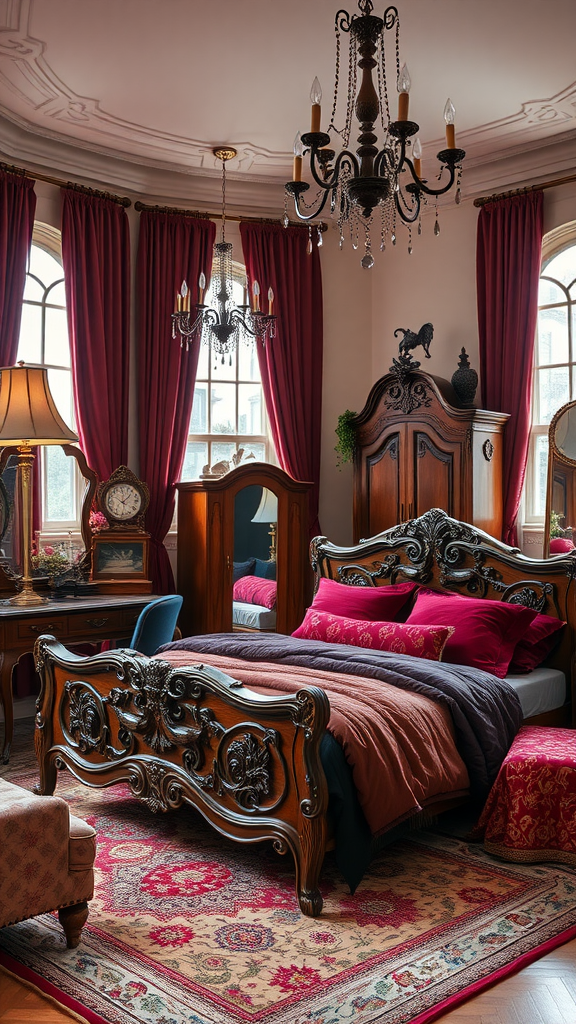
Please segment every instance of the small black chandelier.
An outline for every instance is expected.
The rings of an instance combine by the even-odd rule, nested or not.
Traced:
[[[360,230],[364,231],[364,255],[360,263],[368,270],[374,263],[371,234],[374,224],[373,212],[379,206],[381,215],[380,249],[384,251],[388,237],[395,245],[397,219],[409,227],[408,253],[412,253],[412,225],[416,223],[421,233],[421,205],[448,192],[456,182],[455,202],[460,203],[461,165],[466,153],[455,146],[455,111],[450,99],[445,105],[446,147],[436,155],[440,163],[439,187],[433,188],[422,172],[422,149],[418,137],[419,125],[408,119],[410,78],[405,64],[400,65],[399,44],[399,15],[396,7],[388,6],[382,18],[374,16],[372,0],[358,0],[359,14],[350,15],[341,8],[335,16],[336,46],[336,71],[333,103],[328,132],[320,131],[322,95],[318,79],[314,80],[310,96],[312,104],[311,130],[295,140],[293,178],[285,187],[287,196],[293,197],[297,216],[306,222],[319,217],[328,201],[340,228],[340,246],[344,241],[343,228],[348,225],[356,246]],[[345,122],[342,130],[335,127],[340,71],[341,32],[349,33],[348,91]],[[395,29],[395,75],[398,92],[398,118],[392,121],[388,93],[385,42],[385,32]],[[314,201],[307,203],[303,196],[311,186],[301,179],[304,152],[309,152],[311,174],[318,189]],[[358,147],[355,154],[348,149],[354,112],[359,123]],[[343,149],[337,155],[330,145],[333,135],[340,135]],[[379,119],[384,136],[382,148],[377,147],[376,123]],[[361,84],[357,90],[358,68],[362,70]],[[440,233],[437,214],[433,233]],[[377,68],[377,89],[373,81],[373,71]]]
[[[216,294],[217,310],[205,304],[206,278],[203,271],[199,277],[199,300],[191,311],[190,300],[190,291],[185,280],[176,296],[176,308],[172,316],[172,338],[181,337],[181,347],[188,349],[189,339],[199,334],[203,342],[210,344],[213,352],[221,356],[222,364],[228,354],[231,363],[232,355],[241,335],[245,341],[254,338],[264,343],[275,336],[276,317],[273,313],[274,295],[272,288],[268,289],[268,314],[260,309],[260,287],[257,281],[253,282],[251,304],[246,287],[242,306],[234,306],[232,299],[233,282],[232,261],[233,245],[225,240],[226,205],[226,162],[235,157],[237,152],[233,147],[216,147],[212,152],[222,163],[222,195],[221,240],[215,243],[213,251],[212,280],[218,288]]]

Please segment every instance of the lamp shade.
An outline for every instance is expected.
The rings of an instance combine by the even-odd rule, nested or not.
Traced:
[[[78,436],[66,425],[58,412],[48,385],[47,370],[42,367],[33,367],[20,364],[16,366],[0,368],[0,445],[9,446],[62,444],[78,440]]]
[[[277,510],[278,502],[276,494],[266,488],[263,488],[261,501],[257,510],[251,521],[255,523],[277,523]]]

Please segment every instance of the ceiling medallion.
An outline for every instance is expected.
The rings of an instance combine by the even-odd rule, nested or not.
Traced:
[[[344,240],[344,225],[349,227],[353,242],[357,248],[359,232],[364,232],[364,253],[360,264],[369,270],[374,264],[371,233],[374,226],[374,209],[380,208],[380,249],[384,251],[388,238],[395,246],[397,219],[409,227],[408,253],[412,253],[412,225],[417,222],[419,234],[422,205],[446,193],[456,184],[455,202],[460,203],[461,165],[466,153],[455,146],[455,110],[450,100],[445,105],[446,147],[436,155],[440,163],[439,188],[433,188],[423,171],[422,148],[418,137],[419,125],[408,119],[410,78],[406,64],[400,64],[399,17],[396,7],[388,6],[382,18],[373,16],[373,0],[358,0],[359,14],[350,15],[342,9],[337,12],[335,20],[336,42],[336,65],[333,105],[327,133],[321,130],[321,108],[322,90],[316,77],[310,95],[312,106],[310,131],[301,136],[297,134],[294,146],[293,180],[285,185],[286,192],[293,197],[296,212],[300,219],[308,221],[320,216],[328,200],[340,230],[340,247]],[[341,32],[349,35],[348,83],[345,120],[342,129],[335,126],[341,63]],[[393,69],[398,93],[397,118],[391,119],[384,34],[393,30],[395,45]],[[311,185],[301,180],[304,153],[309,153],[310,170],[318,190],[311,202],[303,198]],[[354,115],[359,123],[358,146],[355,153],[348,149]],[[343,146],[337,156],[330,144],[339,135]],[[382,127],[383,144],[378,148],[376,131]],[[358,89],[358,67],[362,73]],[[375,68],[377,82],[372,81]]]
[[[233,300],[232,244],[225,241],[226,203],[226,163],[237,155],[237,151],[228,145],[214,148],[213,153],[222,163],[222,195],[221,240],[213,246],[212,283],[217,309],[205,304],[206,276],[202,270],[198,282],[199,300],[191,310],[190,290],[185,280],[176,296],[176,308],[172,316],[172,337],[181,337],[181,347],[188,348],[190,338],[199,336],[203,342],[210,344],[212,352],[220,356],[223,364],[227,354],[232,364],[232,353],[236,347],[240,336],[247,340],[255,338],[263,343],[275,336],[276,317],[273,313],[274,295],[272,288],[268,289],[268,314],[260,310],[260,287],[257,281],[252,282],[252,305],[246,292],[244,304],[235,307]]]

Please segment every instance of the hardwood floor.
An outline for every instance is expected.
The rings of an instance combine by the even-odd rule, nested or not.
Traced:
[[[576,1024],[576,940],[573,940],[522,970],[437,1019],[437,1024]],[[60,1024],[76,1019],[31,989],[4,973],[0,967],[0,1024]]]

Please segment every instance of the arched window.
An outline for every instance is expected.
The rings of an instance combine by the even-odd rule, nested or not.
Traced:
[[[553,416],[559,408],[576,397],[576,222],[550,233],[545,239],[538,300],[538,320],[535,355],[532,426],[531,444],[526,486],[526,522],[543,523],[546,505],[548,452],[548,427]]]
[[[66,313],[64,278],[60,252],[60,233],[47,225],[35,224],[26,279],[17,359],[33,365],[41,365],[47,368],[50,388],[59,412],[66,423],[74,429],[74,419],[71,362]],[[80,479],[75,460],[66,457],[60,446],[41,447],[42,509],[42,530],[54,533],[79,529],[80,501]]]
[[[221,461],[230,461],[240,448],[244,450],[243,459],[251,452],[258,461],[269,461],[269,445],[264,402],[255,339],[245,341],[241,338],[231,356],[222,357],[215,354],[209,345],[202,343],[200,351],[189,434],[181,480],[198,480],[205,466],[212,466]],[[245,283],[245,268],[239,264],[233,264],[233,301],[235,305],[242,305]],[[206,294],[206,304],[214,304],[214,286],[212,282]]]

